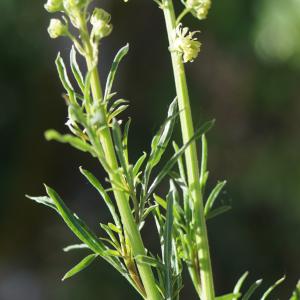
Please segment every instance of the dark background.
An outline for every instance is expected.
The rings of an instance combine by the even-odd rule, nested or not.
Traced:
[[[231,291],[235,282],[244,271],[249,270],[248,285],[258,278],[264,278],[264,288],[286,273],[287,280],[270,299],[287,299],[300,276],[299,252],[300,246],[300,146],[299,127],[300,105],[300,2],[296,0],[215,0],[208,20],[200,22],[189,16],[184,22],[194,30],[201,29],[199,37],[203,44],[201,55],[193,64],[186,64],[195,125],[214,117],[218,122],[208,136],[209,150],[210,188],[219,179],[228,179],[228,184],[220,200],[232,203],[233,209],[228,213],[208,223],[216,288],[219,294]],[[23,194],[44,195],[42,183],[46,182],[61,194],[70,207],[81,215],[94,228],[109,219],[103,205],[96,194],[79,173],[78,166],[82,165],[93,169],[101,176],[97,162],[65,145],[45,142],[43,132],[50,127],[65,132],[66,110],[61,95],[63,90],[56,74],[54,59],[59,50],[66,59],[71,45],[64,39],[51,41],[46,32],[50,16],[43,8],[43,3],[38,1],[0,0],[0,89],[1,97],[0,124],[1,136],[0,195],[0,300],[139,299],[133,290],[102,260],[77,276],[61,284],[60,277],[83,257],[83,253],[62,253],[61,248],[76,241],[63,223],[53,212],[26,199]],[[101,56],[101,75],[105,78],[115,52],[128,41],[132,47],[118,74],[116,88],[121,96],[132,101],[128,112],[133,118],[130,139],[131,158],[135,159],[144,150],[148,150],[151,138],[164,118],[168,105],[175,95],[165,30],[161,11],[149,0],[131,0],[128,4],[118,1],[101,1],[112,15],[114,30],[112,36],[103,41]],[[151,247],[155,243],[154,228],[148,228],[146,243]],[[197,299],[188,282],[182,299]],[[253,299],[260,297],[258,292]]]

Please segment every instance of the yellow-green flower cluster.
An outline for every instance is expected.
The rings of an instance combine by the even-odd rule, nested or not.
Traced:
[[[46,4],[44,6],[47,11],[51,13],[54,13],[60,11],[68,11],[76,9],[82,9],[82,8],[87,6],[91,1],[89,0],[48,0]]]
[[[182,56],[184,63],[188,62],[192,62],[198,55],[200,51],[201,45],[201,44],[197,39],[193,37],[195,33],[199,32],[198,31],[190,32],[188,27],[183,27],[183,29],[181,24],[179,24],[176,29],[174,33],[174,36],[173,43],[170,50],[172,51],[176,51],[182,54]]]
[[[45,3],[45,8],[48,12],[53,13],[61,11],[66,14],[69,18],[72,24],[75,28],[80,29],[86,17],[86,10],[91,0],[48,0],[46,4]],[[99,8],[95,8],[90,19],[91,26],[92,24],[91,39],[92,43],[96,46],[101,39],[107,36],[111,33],[113,27],[110,23],[111,17],[109,13],[104,10]],[[72,36],[68,30],[68,26],[58,19],[51,19],[48,29],[49,34],[51,38],[56,38],[60,36],[65,36],[67,35]],[[67,22],[65,18],[63,19]]]
[[[114,27],[110,24],[111,17],[109,13],[108,13],[104,10],[99,8],[95,8],[94,10],[90,21],[93,27],[92,30],[92,37],[97,41],[109,35]]]
[[[190,10],[193,15],[200,20],[202,20],[206,18],[208,14],[208,12],[211,6],[211,0],[186,0],[185,4],[186,8]]]
[[[68,30],[67,25],[63,24],[61,20],[57,19],[51,19],[50,24],[48,28],[48,32],[51,38],[55,39],[61,36],[65,36],[68,34]]]
[[[51,13],[58,12],[58,11],[62,11],[63,9],[63,1],[61,0],[48,0],[46,4],[44,6],[47,11]]]

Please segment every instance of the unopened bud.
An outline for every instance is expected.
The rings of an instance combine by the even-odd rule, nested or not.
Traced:
[[[61,36],[66,36],[68,33],[68,29],[66,25],[62,23],[62,21],[58,19],[51,19],[50,22],[50,24],[48,28],[48,32],[51,38],[55,39]]]
[[[46,4],[44,6],[47,11],[51,13],[58,12],[58,11],[62,11],[63,9],[63,0],[48,0]]]
[[[188,9],[190,9],[192,14],[197,18],[200,20],[202,20],[206,18],[209,10],[211,6],[211,0],[186,0],[185,5]]]
[[[99,8],[95,8],[92,16],[90,21],[93,26],[92,34],[95,39],[99,40],[107,36],[111,33],[113,27],[110,23],[111,17],[109,13],[108,13],[104,10]]]
[[[71,21],[71,22],[75,28],[79,28],[80,27],[81,17],[81,11],[89,4],[90,0],[63,0],[63,5],[64,9],[69,17]]]
[[[63,4],[66,9],[75,9],[73,8],[82,9],[84,7],[86,7],[90,2],[90,0],[63,0]]]

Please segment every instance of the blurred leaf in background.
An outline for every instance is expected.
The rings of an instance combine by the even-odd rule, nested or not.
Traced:
[[[287,62],[294,64],[300,67],[300,2],[297,0],[263,0],[256,3],[257,17],[257,23],[254,30],[254,42],[256,51],[260,58],[270,63]]]

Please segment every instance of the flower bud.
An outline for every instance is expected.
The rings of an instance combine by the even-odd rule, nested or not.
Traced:
[[[63,9],[63,3],[62,5],[63,0],[48,0],[46,4],[44,6],[47,11],[51,13],[58,12],[58,11],[62,11]]]
[[[195,38],[193,38],[194,34],[198,31],[190,32],[188,28],[189,27],[184,27],[183,29],[181,24],[179,24],[174,33],[173,46],[169,49],[172,51],[176,51],[183,55],[182,56],[184,63],[188,62],[192,62],[198,55],[200,51],[201,45],[201,43]]]
[[[62,21],[58,19],[51,19],[50,22],[50,24],[48,28],[48,32],[51,38],[55,39],[61,36],[66,36],[68,33],[68,29],[66,25],[62,23]]]
[[[90,21],[93,26],[92,33],[93,37],[98,41],[103,38],[107,36],[111,33],[113,27],[110,23],[111,17],[109,13],[108,13],[104,10],[99,8],[95,8]]]
[[[211,0],[186,0],[185,5],[191,12],[194,16],[200,20],[202,20],[206,18],[209,10],[211,6]]]
[[[82,11],[90,2],[90,0],[63,0],[63,5],[64,9],[69,17],[71,21],[71,22],[75,28],[79,28],[80,26],[80,19],[81,19],[80,15]]]
[[[63,4],[65,8],[69,10],[70,9],[81,9],[86,6],[90,3],[90,0],[63,0]]]

